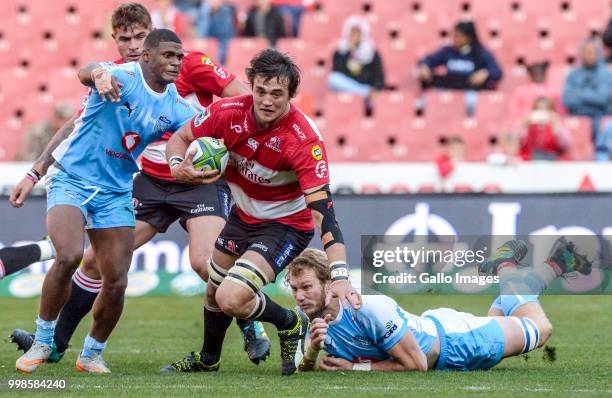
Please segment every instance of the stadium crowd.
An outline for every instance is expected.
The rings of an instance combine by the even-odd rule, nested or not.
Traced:
[[[588,2],[550,0],[534,2],[504,0],[494,8],[481,0],[456,0],[440,3],[423,0],[391,2],[366,0],[340,6],[329,0],[149,0],[154,26],[172,29],[186,42],[186,49],[203,50],[230,70],[242,72],[250,56],[269,45],[293,55],[303,72],[303,86],[295,102],[317,120],[328,140],[330,159],[337,161],[432,161],[445,156],[449,140],[463,146],[459,161],[488,161],[497,164],[534,160],[608,160],[612,150],[612,127],[607,118],[612,112],[612,75],[605,61],[611,61],[612,29],[605,19],[609,6],[604,0]],[[61,100],[78,101],[78,83],[74,77],[76,68],[94,59],[112,59],[107,31],[110,6],[95,2],[91,11],[75,0],[63,0],[51,6],[14,0],[12,10],[4,15],[0,38],[0,58],[3,69],[0,87],[3,120],[11,134],[0,142],[0,160],[14,160],[30,151],[31,140],[25,138],[27,128],[52,113],[52,105]],[[54,13],[65,25],[35,24],[43,13]],[[37,40],[30,48],[21,48],[24,38]],[[363,117],[355,117],[355,110],[363,101]],[[82,46],[67,45],[78,37],[84,38]],[[47,76],[36,76],[41,67],[51,70]],[[373,132],[381,139],[375,145],[370,141]],[[15,94],[24,90],[28,93],[15,100]],[[16,47],[17,57],[7,52]],[[38,55],[48,60],[43,66]]]

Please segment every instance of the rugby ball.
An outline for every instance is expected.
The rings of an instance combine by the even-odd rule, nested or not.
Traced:
[[[225,170],[229,157],[228,151],[225,145],[217,139],[209,137],[200,137],[192,142],[188,148],[186,155],[195,152],[192,163],[195,169],[200,171],[213,170],[218,170],[222,175]]]

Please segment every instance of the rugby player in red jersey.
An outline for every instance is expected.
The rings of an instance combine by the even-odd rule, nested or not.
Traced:
[[[230,154],[230,160],[224,175],[236,203],[227,223],[217,239],[209,267],[209,281],[206,297],[204,350],[196,355],[190,355],[165,369],[183,370],[193,368],[213,371],[219,369],[221,350],[226,330],[233,317],[269,322],[277,327],[281,348],[282,374],[289,375],[294,373],[303,355],[303,344],[309,321],[305,314],[281,307],[260,290],[274,279],[309,243],[314,233],[315,223],[321,233],[321,239],[329,261],[333,280],[330,293],[347,300],[356,308],[360,306],[360,297],[350,284],[342,235],[335,217],[329,185],[329,170],[322,138],[314,122],[290,102],[297,92],[300,78],[299,69],[289,57],[273,49],[266,49],[253,58],[247,72],[253,94],[218,101],[195,117],[170,138],[167,147],[167,155],[174,178],[185,183],[213,183],[221,176],[210,172],[202,173],[195,171],[189,158],[183,159],[187,147],[196,137],[209,136],[224,140]]]
[[[223,180],[210,185],[186,185],[175,181],[165,160],[165,145],[171,134],[167,133],[158,141],[148,146],[142,155],[142,171],[134,179],[134,197],[136,214],[135,247],[140,247],[159,233],[165,232],[170,225],[178,219],[189,234],[189,251],[191,267],[205,282],[208,278],[206,264],[213,251],[214,241],[223,227],[229,214],[231,198],[227,185]],[[248,93],[249,89],[229,72],[217,65],[205,53],[186,50],[180,73],[175,83],[180,95],[187,98],[194,95],[201,107],[211,105],[214,96],[231,97]],[[79,322],[92,308],[102,284],[95,260],[96,255],[90,247],[85,253],[82,266],[73,277],[71,294],[59,317],[55,335],[55,348],[49,360],[55,362],[60,360]],[[115,8],[111,19],[114,40],[121,58],[113,63],[136,62],[141,55],[145,38],[152,29],[151,18],[145,7],[137,3],[128,3]],[[256,364],[268,357],[270,343],[260,322],[240,321],[239,325],[249,358]],[[103,65],[95,63],[80,70],[80,76],[94,81],[99,93],[111,101],[117,100],[119,87],[110,77]],[[11,338],[22,350],[27,351],[33,340],[30,333],[15,329]],[[15,197],[25,199],[35,184],[29,179],[24,179],[16,190]],[[43,155],[35,165],[38,174],[44,175],[53,158]],[[64,128],[56,134],[53,141],[58,143],[70,134],[74,125],[74,118],[70,128]],[[50,154],[57,144],[53,144],[45,152]],[[123,105],[129,110],[135,105],[127,103]]]

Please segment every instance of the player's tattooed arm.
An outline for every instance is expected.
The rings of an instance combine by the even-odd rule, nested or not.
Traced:
[[[109,70],[99,63],[91,63],[79,70],[78,77],[82,84],[89,87],[95,88],[103,101],[109,100],[113,102],[119,101],[121,94],[121,88],[123,85],[113,76],[111,74]]]
[[[31,169],[13,189],[10,195],[9,201],[13,207],[22,207],[27,198],[40,178],[46,174],[49,166],[55,162],[52,153],[62,141],[70,135],[74,128],[74,122],[78,116],[76,113],[72,118],[65,123],[53,136],[43,152],[34,163]]]

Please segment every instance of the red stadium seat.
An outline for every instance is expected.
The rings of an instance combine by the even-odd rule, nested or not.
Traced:
[[[396,142],[396,153],[403,155],[404,161],[420,161],[424,162],[433,160],[436,154],[439,138],[441,132],[431,128],[423,118],[412,118],[405,121],[400,124],[399,133],[395,134]]]
[[[206,54],[216,63],[221,63],[218,59],[218,52],[219,46],[217,40],[213,39],[199,38],[193,39],[187,39],[183,40],[183,46],[184,50],[189,51],[198,51],[202,52]]]
[[[247,81],[245,73],[245,68],[247,68],[252,57],[259,52],[269,46],[268,40],[263,38],[237,38],[229,42],[226,68],[243,81]]]
[[[347,121],[363,116],[364,104],[363,98],[358,96],[346,93],[340,93],[330,92],[325,96],[323,117],[325,118],[328,128],[332,129],[338,126],[346,126]]]
[[[398,120],[408,117],[412,117],[415,111],[415,102],[414,93],[407,91],[383,91],[373,96],[373,102],[374,116],[377,123],[382,126],[390,126],[397,125]]]
[[[564,126],[569,130],[571,137],[571,147],[570,156],[572,160],[592,160],[594,157],[594,153],[591,129],[591,119],[587,117],[581,117],[572,116],[568,117],[565,117],[563,121]]]
[[[302,39],[311,43],[326,46],[336,41],[340,38],[343,20],[334,19],[324,12],[314,12],[312,13],[307,13],[302,17],[300,25],[300,35]]]
[[[449,120],[459,120],[465,117],[464,93],[461,91],[457,91],[429,90],[427,93],[425,116],[428,122],[441,121],[445,122]]]
[[[502,91],[485,91],[480,93],[476,110],[476,117],[479,122],[492,121],[498,121],[505,116],[508,104],[507,95]]]

